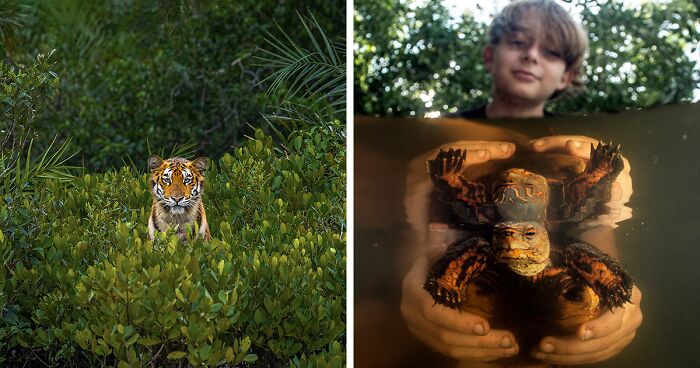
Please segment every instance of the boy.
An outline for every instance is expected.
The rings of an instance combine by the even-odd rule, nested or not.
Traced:
[[[494,20],[491,27],[489,45],[483,50],[484,61],[493,81],[492,102],[475,110],[460,112],[459,116],[465,118],[530,118],[546,116],[544,106],[546,101],[557,97],[564,93],[575,93],[583,86],[581,69],[588,45],[587,37],[583,29],[573,21],[568,13],[553,1],[521,1],[506,7]]]
[[[581,67],[587,47],[587,35],[565,10],[551,0],[526,0],[509,4],[495,19],[490,30],[490,44],[483,50],[484,62],[493,80],[492,100],[486,105],[473,110],[460,112],[457,116],[465,118],[536,118],[548,116],[544,110],[545,102],[562,94],[574,91],[581,87]],[[431,224],[430,243],[442,244],[442,248],[416,262],[404,279],[401,311],[413,335],[431,348],[453,358],[463,360],[470,366],[478,366],[477,361],[485,362],[518,354],[518,348],[513,335],[509,331],[490,330],[487,322],[478,316],[435,305],[431,297],[421,287],[433,258],[456,236],[440,224]],[[635,286],[632,302],[611,312],[607,312],[582,326],[577,336],[547,337],[540,342],[538,350],[531,352],[534,357],[553,364],[585,364],[607,359],[615,355],[631,342],[643,318],[639,305],[641,294]],[[586,158],[590,157],[590,138],[584,137],[558,136],[539,139],[531,142],[533,150],[537,152],[556,150]],[[457,145],[468,150],[468,164],[477,164],[485,161],[510,157],[514,151],[514,145],[506,142],[481,142],[465,141]],[[600,222],[581,235],[581,239],[595,245],[608,253],[615,253],[612,229],[626,214]],[[425,208],[414,201],[422,191],[416,187],[406,198],[409,222],[416,226],[426,226],[424,219]],[[628,161],[613,189],[613,201],[621,204],[627,201],[631,192]],[[424,167],[425,157],[414,160],[415,165]]]

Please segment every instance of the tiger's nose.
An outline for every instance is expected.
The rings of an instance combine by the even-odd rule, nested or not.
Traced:
[[[175,202],[177,203],[181,201],[184,197],[182,196],[178,197],[172,197]]]

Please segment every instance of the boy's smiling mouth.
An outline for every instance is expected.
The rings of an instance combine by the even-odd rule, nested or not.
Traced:
[[[538,77],[534,74],[526,70],[522,69],[517,69],[512,71],[513,76],[517,79],[519,80],[526,81],[536,81],[540,79],[539,77]]]

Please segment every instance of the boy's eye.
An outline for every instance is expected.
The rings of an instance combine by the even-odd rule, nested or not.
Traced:
[[[512,39],[514,40],[510,40],[510,45],[516,47],[520,47],[524,45],[525,43],[524,41],[516,39]]]
[[[557,58],[561,58],[561,54],[558,52],[554,50],[550,49],[545,49],[545,53],[549,56]]]

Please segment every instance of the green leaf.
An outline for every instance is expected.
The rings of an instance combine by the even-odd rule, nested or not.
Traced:
[[[224,290],[220,290],[217,295],[217,297],[220,302],[225,304],[227,302],[226,293]]]
[[[137,341],[139,337],[139,333],[137,332],[136,331],[126,342],[126,346],[134,345],[133,344]]]
[[[156,345],[161,343],[161,340],[157,338],[149,337],[138,338],[138,343],[144,346],[151,346]]]
[[[185,352],[179,351],[176,351],[172,352],[167,355],[167,359],[176,360],[178,360],[183,358],[188,354]]]
[[[222,304],[220,303],[214,303],[210,308],[209,314],[210,313],[217,313],[221,310],[222,306]]]

